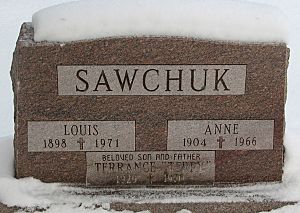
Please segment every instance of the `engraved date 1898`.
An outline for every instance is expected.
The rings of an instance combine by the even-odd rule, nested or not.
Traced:
[[[44,148],[51,148],[49,149],[56,148],[66,148],[67,146],[66,139],[44,139]]]

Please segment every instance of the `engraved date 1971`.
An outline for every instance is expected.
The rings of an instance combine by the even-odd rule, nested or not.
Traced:
[[[104,138],[98,140],[98,138],[95,143],[97,149],[98,148],[103,148],[107,147],[112,148],[118,148],[119,146],[119,139],[113,139],[111,138],[103,139]]]

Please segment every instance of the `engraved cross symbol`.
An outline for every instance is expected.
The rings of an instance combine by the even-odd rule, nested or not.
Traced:
[[[83,146],[85,142],[83,138],[82,137],[78,139],[80,140],[77,141],[78,144],[80,144],[80,150],[83,150],[84,147]]]
[[[221,136],[217,139],[217,141],[219,144],[219,148],[222,149],[223,143],[224,141],[225,143],[225,139]]]

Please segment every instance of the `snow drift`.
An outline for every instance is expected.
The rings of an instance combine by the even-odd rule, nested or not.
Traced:
[[[272,6],[241,1],[217,0],[127,0],[82,0],[53,6],[39,11],[33,15],[32,20],[35,33],[34,36],[35,41],[51,41],[62,42],[109,37],[140,36],[173,36],[232,41],[259,42],[287,42],[287,20],[280,10]]]

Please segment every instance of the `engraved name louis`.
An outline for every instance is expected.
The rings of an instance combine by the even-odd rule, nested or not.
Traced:
[[[56,151],[135,151],[135,134],[134,121],[33,121],[28,123],[28,150],[33,152]]]

